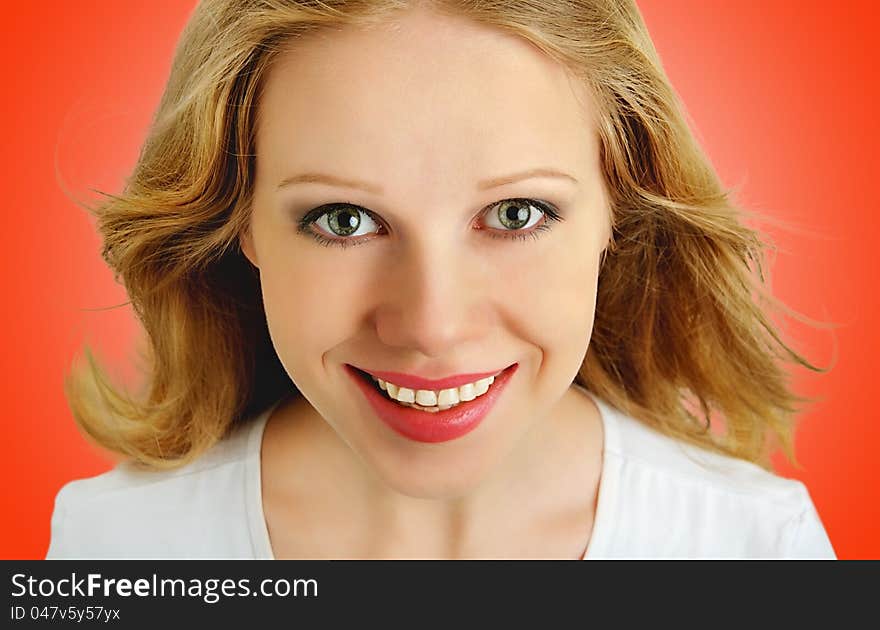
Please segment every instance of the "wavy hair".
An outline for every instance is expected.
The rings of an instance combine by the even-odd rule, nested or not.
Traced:
[[[794,464],[793,436],[798,405],[809,401],[791,391],[784,362],[822,372],[789,346],[766,314],[771,307],[793,313],[770,294],[765,276],[766,236],[744,223],[749,214],[737,206],[694,137],[635,3],[631,0],[433,0],[202,0],[193,11],[176,49],[168,82],[135,166],[122,191],[91,206],[103,244],[102,255],[124,287],[146,335],[144,390],[132,394],[113,383],[87,346],[65,378],[65,394],[79,427],[102,447],[149,468],[170,469],[193,460],[250,417],[287,394],[299,394],[278,359],[268,333],[257,273],[240,251],[239,238],[248,225],[255,167],[255,119],[263,78],[286,42],[323,29],[379,24],[418,4],[444,15],[463,17],[524,38],[564,67],[593,91],[603,173],[610,196],[612,236],[601,263],[593,336],[575,381],[618,409],[678,439],[770,468],[771,449],[780,446]],[[713,416],[723,421],[723,431],[709,431]]]

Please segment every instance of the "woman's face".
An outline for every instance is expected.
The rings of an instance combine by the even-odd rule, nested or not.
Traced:
[[[416,11],[373,31],[341,30],[314,36],[285,50],[266,79],[257,130],[257,172],[250,230],[242,239],[243,251],[259,270],[270,335],[280,360],[304,397],[354,453],[390,487],[413,497],[451,497],[465,494],[511,456],[537,426],[551,416],[582,364],[592,331],[600,256],[610,236],[608,209],[588,94],[563,69],[523,40],[472,23]],[[460,374],[491,373],[518,364],[494,405],[481,422],[460,436],[433,442],[407,436],[381,420],[346,368],[347,364],[369,371],[391,371],[434,379]],[[308,214],[325,204],[346,204],[335,213]],[[307,217],[316,219],[301,234],[298,223]]]

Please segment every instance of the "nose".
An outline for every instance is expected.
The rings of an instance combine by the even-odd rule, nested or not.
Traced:
[[[420,353],[427,357],[444,359],[465,352],[463,345],[485,341],[488,332],[492,282],[497,280],[486,276],[491,273],[489,266],[476,255],[472,245],[455,244],[454,239],[430,238],[430,234],[422,234],[415,240],[398,242],[393,260],[388,261],[379,303],[375,311],[375,323],[377,334],[383,344],[403,351]]]

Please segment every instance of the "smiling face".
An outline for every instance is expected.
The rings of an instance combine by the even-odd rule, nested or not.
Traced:
[[[588,94],[565,70],[522,39],[466,21],[414,11],[373,30],[344,29],[313,36],[286,49],[266,78],[257,127],[257,171],[250,229],[242,238],[242,249],[259,271],[271,339],[286,371],[315,411],[386,485],[410,497],[464,496],[517,451],[539,425],[552,417],[582,363],[592,331],[600,257],[610,235],[607,200]],[[495,372],[514,363],[519,365],[492,410],[478,426],[461,437],[433,444],[408,439],[380,421],[344,366],[438,378],[460,374]]]

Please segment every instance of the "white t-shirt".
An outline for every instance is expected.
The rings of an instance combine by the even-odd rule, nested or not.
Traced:
[[[837,558],[805,485],[801,482],[776,476],[749,462],[705,451],[664,435],[617,410],[580,387],[597,403],[604,426],[604,452],[595,522],[583,559],[642,558],[728,558],[833,559]],[[124,463],[95,477],[69,482],[58,492],[51,522],[51,540],[46,559],[143,559],[198,558],[274,559],[262,506],[260,452],[264,426],[278,402],[191,463],[173,471],[139,471]]]

